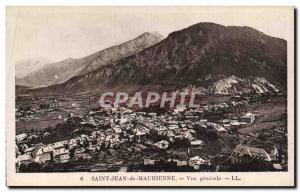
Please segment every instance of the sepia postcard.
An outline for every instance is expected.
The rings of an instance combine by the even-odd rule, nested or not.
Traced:
[[[77,186],[184,187],[295,187],[294,82],[294,7],[86,7],[53,7],[8,6],[6,10],[6,83],[6,181],[8,186]]]

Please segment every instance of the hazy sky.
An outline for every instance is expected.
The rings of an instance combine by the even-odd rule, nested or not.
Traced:
[[[288,21],[291,17],[291,8],[261,8],[257,7],[253,8],[248,7],[240,8],[204,7],[136,7],[132,8],[110,7],[25,7],[9,7],[7,10],[7,47],[9,56],[15,61],[33,58],[46,58],[52,61],[57,61],[69,58],[79,58],[114,45],[116,45],[136,37],[144,32],[152,32],[156,31],[166,37],[170,32],[182,29],[199,22],[212,22],[224,25],[249,26],[257,29],[269,35],[286,39],[288,34],[287,31]]]

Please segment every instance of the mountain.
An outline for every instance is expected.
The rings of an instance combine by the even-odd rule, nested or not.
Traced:
[[[72,78],[63,84],[49,87],[45,90],[52,92],[62,91],[66,92],[91,90],[108,88],[113,86],[130,85],[134,86],[137,85],[155,85],[172,86],[176,88],[183,88],[192,85],[209,89],[213,92],[218,93],[213,87],[215,83],[224,78],[237,77],[240,85],[249,86],[256,84],[254,80],[263,79],[279,89],[286,89],[287,69],[287,43],[285,40],[269,36],[259,31],[249,27],[227,26],[211,23],[199,23],[182,30],[171,33],[167,38],[156,44],[135,54],[117,61],[109,65],[103,66],[84,75],[80,75]],[[249,84],[249,81],[254,82]]]
[[[33,72],[26,76],[26,77],[19,79],[16,80],[16,84],[33,88],[44,87],[49,86],[55,84],[62,83],[69,79],[81,71],[83,66],[88,60],[88,58],[79,59],[75,59],[69,58],[62,61],[57,62],[49,64],[46,65],[36,71]]]
[[[117,46],[112,47],[91,55],[92,58],[88,65],[86,65],[83,69],[79,74],[79,75],[83,75],[88,73],[102,66],[104,66],[111,63],[134,54],[141,51],[146,48],[151,46],[157,43],[163,39],[163,36],[155,32],[153,33],[146,32],[139,36],[135,39],[119,45]]]
[[[33,58],[31,59],[30,59],[18,61],[15,64],[16,74],[15,74],[17,79],[18,79],[22,78],[35,71],[47,64],[51,62],[47,59],[43,58]]]
[[[150,33],[146,32],[136,38],[116,46],[111,47],[95,53],[83,58],[78,59],[74,59],[70,58],[62,61],[50,64],[44,66],[38,70],[33,72],[22,78],[17,79],[17,85],[27,86],[33,88],[44,87],[56,84],[62,83],[73,77],[77,75],[82,75],[94,70],[102,66],[106,66],[113,62],[117,61],[123,58],[127,57],[155,44],[162,40],[162,36],[156,33]]]

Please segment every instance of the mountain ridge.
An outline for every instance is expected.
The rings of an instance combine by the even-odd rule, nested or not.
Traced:
[[[99,89],[120,84],[134,84],[139,85],[160,84],[168,86],[183,87],[190,85],[195,85],[199,87],[208,87],[219,79],[233,75],[239,78],[250,78],[261,77],[266,79],[280,89],[286,89],[287,42],[285,40],[269,36],[255,29],[249,27],[227,26],[211,23],[199,23],[184,29],[170,33],[166,39],[137,53],[114,62],[110,65],[101,67],[84,75],[77,76],[72,78],[65,83],[49,87],[44,90],[53,91],[63,90],[65,91],[88,90]]]
[[[15,62],[15,70],[16,68],[15,74],[16,78],[18,79],[22,78],[35,71],[49,63],[51,63],[48,59],[40,57],[41,58],[32,58],[24,60],[20,60]]]
[[[102,66],[107,65],[120,59],[129,56],[138,52],[150,46],[159,42],[163,37],[157,34],[153,34],[148,32],[146,32],[133,39],[120,44],[105,49],[89,55],[82,58],[75,58],[77,59],[70,58],[57,62],[46,65],[36,71],[31,73],[25,77],[17,80],[17,85],[27,86],[33,88],[45,87],[57,84],[63,83],[73,77],[78,75],[82,75],[94,70]]]

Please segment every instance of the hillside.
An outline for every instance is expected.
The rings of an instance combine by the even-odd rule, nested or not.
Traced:
[[[286,89],[287,69],[287,41],[269,36],[249,27],[226,26],[210,23],[199,23],[182,30],[171,33],[167,38],[155,45],[135,54],[115,62],[108,66],[103,66],[84,75],[74,77],[62,84],[42,89],[51,92],[63,91],[67,92],[100,89],[107,87],[122,85],[153,85],[158,84],[180,88],[192,85],[209,89],[215,83],[220,79],[233,76],[242,79],[264,79],[274,86],[274,89]],[[244,80],[240,82],[248,82]]]
[[[15,70],[16,68],[15,75],[17,79],[19,79],[23,78],[33,72],[44,66],[49,63],[51,63],[50,61],[44,58],[32,58],[30,59],[22,60],[15,62]]]
[[[159,34],[153,33],[143,33],[143,34],[134,39],[121,44],[116,46],[111,47],[90,55],[86,57],[78,59],[74,59],[70,58],[62,61],[46,65],[22,78],[17,78],[17,85],[27,86],[33,88],[44,87],[65,82],[66,81],[75,76],[85,74],[98,68],[119,60],[141,51],[142,50],[159,42],[163,38]]]

